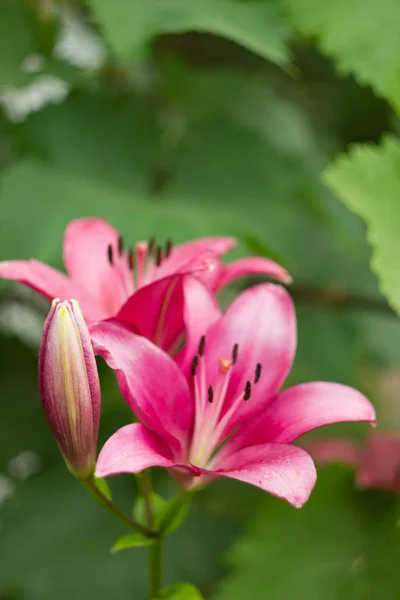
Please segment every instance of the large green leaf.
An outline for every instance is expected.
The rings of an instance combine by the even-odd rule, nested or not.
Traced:
[[[379,598],[398,598],[400,593],[400,582],[398,576],[398,563],[400,555],[400,536],[396,524],[399,506],[398,501],[382,494],[354,491],[353,473],[345,474],[338,470],[330,470],[321,474],[310,500],[299,512],[280,500],[270,499],[255,517],[249,534],[235,545],[230,560],[234,570],[224,583],[216,596],[217,600],[241,600],[248,597],[254,600],[280,600],[290,598],[301,600],[375,600]]]
[[[322,2],[318,0],[285,0],[293,25],[306,35],[316,36],[323,52],[334,58],[340,70],[345,74],[352,74],[362,83],[372,85],[377,93],[390,101],[396,109],[400,111],[400,38],[399,34],[400,4],[397,0],[337,0],[333,2]]]
[[[379,277],[382,291],[396,310],[400,313],[400,273],[398,259],[400,252],[400,206],[399,202],[400,190],[400,143],[398,139],[390,136],[384,138],[380,146],[372,145],[358,145],[353,147],[349,154],[339,156],[335,163],[325,172],[325,181],[349,209],[365,219],[369,232],[369,239],[374,249],[372,268]]]
[[[238,0],[198,0],[191,2],[184,0],[115,0],[111,3],[107,0],[90,0],[90,4],[108,41],[116,52],[125,59],[133,59],[141,56],[144,46],[149,43],[154,36],[164,33],[180,33],[190,31],[213,33],[232,40],[269,60],[281,64],[288,62],[288,51],[285,44],[287,33],[275,2],[244,4]]]

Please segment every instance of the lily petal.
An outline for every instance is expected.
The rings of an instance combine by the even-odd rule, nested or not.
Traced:
[[[56,296],[62,300],[70,299],[73,294],[73,288],[71,280],[64,274],[39,261],[33,259],[28,261],[18,260],[6,261],[0,262],[0,278],[12,280],[20,283],[32,289],[49,300],[53,300]]]
[[[124,302],[133,292],[133,280],[127,256],[119,253],[119,235],[116,229],[103,219],[97,218],[88,218],[73,221],[67,226],[64,237],[64,263],[67,270],[73,279],[92,299],[92,320],[99,320],[114,316]]]
[[[172,351],[184,334],[184,320],[183,277],[179,275],[173,275],[162,279],[158,280],[140,289],[127,300],[116,316],[116,320],[125,323],[158,346],[167,351]]]
[[[214,289],[214,284],[220,268],[219,256],[226,253],[231,249],[236,246],[236,239],[227,237],[209,237],[207,238],[200,238],[193,241],[178,245],[172,249],[167,259],[165,259],[157,269],[152,269],[152,279],[159,279],[172,274],[194,274],[210,289]]]
[[[198,352],[198,348],[201,337],[206,334],[208,330],[221,316],[221,312],[214,294],[207,289],[197,278],[186,276],[183,286],[184,306],[184,321],[187,333],[184,347],[175,358],[177,363],[185,374],[189,374],[191,363],[195,354]]]
[[[217,457],[213,470],[214,473],[249,483],[258,487],[274,495],[284,499],[296,507],[301,507],[307,500],[316,482],[316,471],[312,458],[302,449],[291,445],[275,444],[262,444],[260,445],[243,448],[220,462]]]
[[[268,442],[290,443],[309,431],[325,425],[342,422],[376,422],[375,410],[370,402],[363,394],[348,386],[340,384],[323,382],[311,382],[298,385],[283,391],[257,420],[259,425],[257,429],[252,435],[252,444]]]
[[[122,395],[139,419],[173,448],[178,455],[185,452],[193,420],[193,401],[185,378],[172,358],[145,338],[135,334],[116,322],[108,321],[93,324],[89,329],[95,353],[103,357],[107,363],[115,372]]]
[[[221,265],[220,271],[215,283],[215,289],[218,290],[227,285],[238,278],[250,275],[265,275],[286,283],[289,283],[293,280],[287,271],[277,263],[269,259],[261,257],[247,257],[232,262],[228,264]]]
[[[259,412],[261,408],[272,400],[284,381],[291,368],[296,348],[296,321],[292,299],[283,287],[273,284],[262,284],[248,289],[239,296],[230,306],[224,315],[207,333],[205,356],[208,378],[212,384],[218,376],[219,359],[231,359],[233,345],[238,344],[238,352],[237,361],[232,370],[223,412],[227,412],[235,399],[242,395],[247,381],[251,381],[252,385],[251,398],[247,401],[242,400],[236,408],[227,428],[230,431],[246,417]],[[261,364],[261,376],[258,382],[254,383],[256,365]]]
[[[385,489],[395,491],[400,491],[400,439],[399,435],[392,432],[384,431],[379,432],[375,431],[368,437],[360,454],[360,461],[359,470],[357,474],[357,483],[359,487],[364,488]]]
[[[174,465],[173,455],[167,444],[161,440],[158,436],[139,423],[134,423],[123,427],[108,439],[101,451],[98,458],[96,469],[96,477],[103,477],[124,473],[137,473],[154,466],[165,467],[169,467]]]
[[[302,447],[308,451],[318,465],[341,464],[350,467],[356,467],[359,462],[360,450],[351,439],[343,437],[334,437],[330,438],[310,439],[302,443]]]

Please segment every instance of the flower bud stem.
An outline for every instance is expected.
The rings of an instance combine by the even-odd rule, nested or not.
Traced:
[[[110,500],[102,492],[97,486],[92,476],[86,479],[79,480],[83,487],[109,512],[118,519],[126,526],[135,531],[139,532],[145,536],[151,538],[158,537],[158,532],[135,521],[122,511]]]

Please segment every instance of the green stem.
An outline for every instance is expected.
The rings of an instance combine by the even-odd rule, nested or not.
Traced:
[[[141,473],[140,481],[141,483],[141,489],[144,502],[144,508],[145,512],[146,524],[149,528],[153,528],[153,519],[151,499],[152,488],[151,473],[150,468]]]
[[[162,540],[159,538],[149,549],[150,554],[149,575],[149,599],[152,600],[158,598],[161,586],[162,558]]]
[[[133,530],[141,533],[147,537],[151,537],[152,538],[157,537],[158,533],[150,528],[140,524],[130,518],[127,514],[122,511],[105,495],[100,491],[92,477],[80,481],[83,487],[109,512],[118,519],[126,526]]]
[[[150,600],[158,598],[161,587],[162,559],[162,541],[159,537],[154,544],[149,547],[149,596]],[[142,495],[143,495],[146,519],[146,523],[149,528],[152,528],[154,524],[154,518],[151,499],[152,487],[151,472],[149,468],[148,470],[143,471],[140,478]]]

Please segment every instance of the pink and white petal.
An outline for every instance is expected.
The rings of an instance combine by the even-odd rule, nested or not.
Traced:
[[[311,382],[302,384],[286,389],[277,396],[273,403],[269,405],[263,414],[257,418],[258,427],[251,435],[251,443],[255,444],[269,442],[290,443],[312,430],[325,425],[342,422],[367,422],[376,423],[376,416],[374,408],[368,399],[358,391],[348,386],[336,383],[318,382]]]
[[[139,423],[134,423],[123,427],[110,437],[103,447],[99,455],[96,468],[96,477],[104,477],[124,473],[137,473],[154,466],[165,467],[172,467],[175,463],[173,454],[167,444],[154,433],[149,430],[143,425]]]
[[[360,454],[359,448],[351,439],[343,437],[331,438],[309,439],[304,441],[301,445],[313,458],[316,463],[320,465],[340,464],[350,467],[354,467],[358,466]]]
[[[269,259],[261,257],[246,257],[227,264],[223,264],[218,277],[215,283],[215,289],[218,290],[235,280],[241,277],[252,275],[265,275],[286,283],[290,283],[292,279],[288,272],[285,269],[275,262]]]
[[[218,257],[236,246],[236,239],[227,237],[209,237],[207,238],[200,238],[193,241],[178,245],[173,248],[168,258],[163,261],[159,267],[152,270],[152,277],[159,279],[175,273],[187,274],[191,273],[197,275],[206,285],[214,283],[219,267],[219,262]]]
[[[177,363],[185,374],[188,375],[190,371],[190,367],[194,356],[198,351],[199,343],[202,336],[206,334],[209,329],[221,316],[221,311],[218,305],[215,295],[211,292],[197,279],[193,277],[187,276],[184,281],[183,286],[184,312],[184,320],[186,331],[186,336],[185,345],[175,358]]]
[[[47,299],[51,300],[57,297],[63,300],[70,299],[73,294],[73,288],[71,280],[64,274],[37,260],[32,259],[27,261],[19,260],[4,261],[0,263],[0,278],[6,279],[18,282],[32,289]]]
[[[212,473],[246,482],[261,488],[269,493],[284,499],[296,507],[300,507],[307,501],[316,481],[316,471],[312,458],[302,449],[291,445],[275,444],[263,444],[242,449],[220,461],[217,454]]]
[[[182,339],[184,332],[184,312],[183,277],[179,275],[174,275],[154,282],[140,289],[127,300],[116,316],[116,320],[124,323],[166,351],[172,352]]]
[[[232,371],[223,411],[225,413],[236,399],[242,395],[247,381],[253,382],[251,396],[248,402],[240,399],[226,429],[230,431],[245,418],[257,413],[272,400],[290,371],[295,353],[296,345],[296,322],[294,308],[291,297],[283,287],[273,284],[261,284],[248,289],[238,296],[220,320],[211,327],[206,337],[205,361],[207,366],[208,381],[214,385],[218,374],[218,363],[221,358],[231,359],[233,346],[238,343],[238,357]],[[261,376],[258,382],[254,384],[256,365],[261,364]]]
[[[91,299],[97,310],[96,319],[101,319],[115,316],[122,304],[133,292],[133,282],[132,273],[126,253],[119,253],[119,232],[105,220],[98,218],[88,218],[71,221],[66,229],[64,237],[64,264],[72,278],[86,293]],[[108,254],[111,245],[112,261],[110,262]]]
[[[140,420],[172,447],[177,455],[184,455],[193,422],[193,401],[187,382],[182,373],[171,357],[142,336],[134,334],[122,325],[112,321],[95,323],[89,329],[95,353],[103,357],[107,363],[115,372],[122,395]]]

